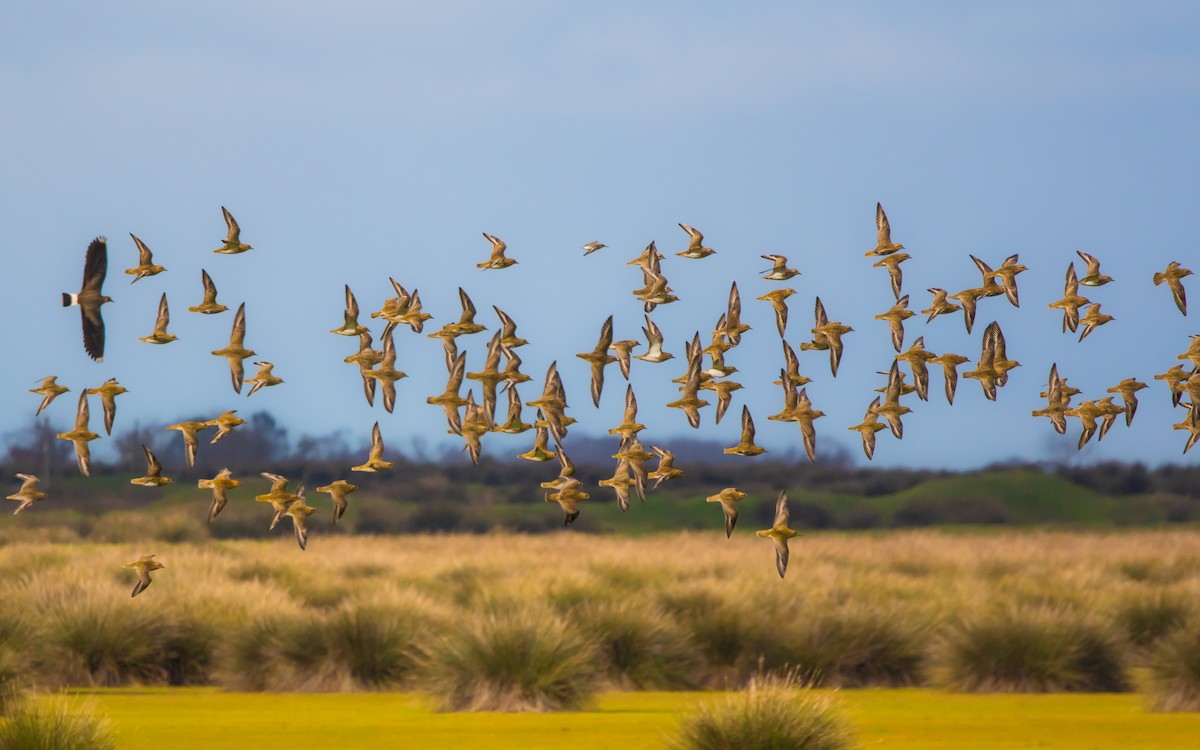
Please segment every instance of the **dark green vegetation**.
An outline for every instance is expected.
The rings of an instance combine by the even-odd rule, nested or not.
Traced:
[[[51,538],[108,541],[155,538],[170,541],[262,537],[266,526],[264,508],[246,501],[268,489],[260,471],[277,472],[309,487],[310,504],[328,503],[311,489],[345,477],[359,485],[343,523],[331,528],[324,516],[313,518],[314,535],[333,533],[382,534],[423,532],[550,531],[563,526],[559,507],[544,502],[539,483],[554,478],[559,464],[485,460],[476,468],[457,453],[414,459],[388,453],[397,463],[389,473],[374,475],[346,471],[365,457],[366,446],[349,445],[342,435],[294,440],[267,414],[259,413],[215,446],[203,439],[195,470],[184,470],[181,439],[157,425],[129,430],[114,440],[121,457],[113,466],[94,461],[91,480],[78,476],[66,442],[56,439],[46,421],[13,434],[1,465],[6,474],[28,470],[42,477],[47,499],[20,517],[21,533],[44,526]],[[662,486],[626,513],[620,512],[610,491],[595,484],[611,472],[615,440],[572,435],[570,452],[591,495],[572,530],[636,534],[715,528],[711,510],[702,500],[725,487],[736,487],[756,498],[788,490],[793,524],[800,529],[857,529],[950,525],[1007,525],[1118,526],[1181,523],[1200,519],[1200,468],[1109,463],[1083,467],[1025,465],[999,466],[966,473],[856,467],[848,455],[831,455],[815,466],[798,455],[781,460],[767,456],[752,462],[721,455],[718,445],[692,441],[671,442],[686,475]],[[231,502],[210,530],[205,524],[210,492],[196,488],[197,479],[210,477],[225,466],[244,484],[231,492]],[[127,480],[144,472],[143,442],[155,449],[174,482],[163,488],[134,487]],[[770,508],[751,509],[750,522],[770,524]],[[12,533],[12,524],[3,525],[0,535]]]

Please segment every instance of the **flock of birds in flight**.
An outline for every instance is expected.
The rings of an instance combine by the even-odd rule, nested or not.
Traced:
[[[495,305],[501,329],[491,337],[481,371],[466,373],[466,352],[458,352],[458,337],[484,332],[471,298],[460,288],[461,318],[427,335],[442,340],[449,377],[445,391],[425,400],[444,409],[450,432],[462,437],[471,459],[478,464],[483,438],[489,434],[534,432],[534,446],[517,457],[538,462],[559,461],[558,477],[541,484],[545,500],[561,506],[567,526],[580,515],[579,503],[590,497],[563,445],[572,419],[556,362],[549,365],[539,397],[523,403],[516,386],[531,380],[515,350],[529,342],[517,335],[517,322]],[[896,353],[880,395],[869,404],[862,422],[848,428],[860,434],[865,456],[873,458],[877,432],[889,429],[897,439],[904,437],[902,417],[912,410],[901,401],[911,394],[928,401],[930,364],[942,365],[946,400],[953,405],[961,366],[971,360],[958,354],[928,352],[921,336],[904,350],[905,321],[915,315],[902,293],[904,245],[893,242],[887,216],[879,203],[876,208],[877,246],[864,254],[887,271],[896,303],[875,318],[888,323]],[[396,368],[395,329],[403,324],[419,335],[432,315],[423,312],[420,295],[390,278],[395,294],[370,316],[385,321],[381,349],[374,350],[372,333],[360,322],[358,301],[347,284],[343,323],[331,333],[358,338],[358,350],[344,360],[359,367],[364,396],[373,407],[377,389],[389,414],[395,406],[397,381],[407,376]],[[700,392],[712,391],[716,400],[715,419],[719,424],[741,384],[729,378],[737,370],[724,359],[750,327],[741,321],[741,300],[736,281],[706,347],[697,331],[685,347],[686,370],[678,378],[680,397],[666,406],[682,410],[692,428],[700,427],[700,410],[709,405]],[[634,356],[641,340],[614,340],[612,315],[603,322],[595,348],[576,355],[590,363],[592,401],[598,409],[607,366],[615,362],[628,382],[632,358],[658,365],[675,357],[664,350],[664,334],[649,316],[657,306],[676,301],[660,263],[664,258],[653,241],[630,264],[641,268],[645,286],[631,292],[644,306],[646,351]],[[627,384],[622,422],[608,432],[621,438],[615,472],[598,484],[613,491],[622,511],[637,497],[682,474],[670,450],[639,441],[638,404],[632,386]],[[1121,414],[1130,425],[1138,406],[1137,392],[1148,385],[1130,377],[1108,389],[1109,396],[1071,405],[1080,390],[1069,386],[1052,364],[1044,397],[1048,405],[1031,413],[1049,418],[1059,434],[1065,433],[1069,416],[1081,422],[1080,449],[1096,434],[1102,439]],[[771,303],[784,354],[779,381],[785,406],[769,420],[797,423],[808,459],[816,461],[816,420],[823,416],[807,395],[796,352],[785,337],[789,316],[787,300],[796,290],[782,286],[756,299]],[[933,286],[926,321],[961,310],[969,335],[981,300],[1001,296],[1019,306],[1017,276],[1027,269],[1014,253],[995,268],[971,255],[981,275],[981,284],[954,294]],[[88,247],[80,292],[62,294],[62,305],[80,307],[85,351],[100,362],[106,345],[102,305],[113,300],[102,292],[107,270],[107,240],[99,236]],[[1048,306],[1062,311],[1064,332],[1081,330],[1080,341],[1114,318],[1079,292],[1111,283],[1095,256],[1077,251],[1087,268],[1080,277],[1073,261],[1067,268],[1063,297]],[[1178,364],[1155,377],[1169,385],[1174,406],[1186,406],[1187,416],[1173,428],[1188,432],[1185,453],[1200,439],[1200,338],[1197,334]],[[80,473],[89,475],[89,443],[100,436],[89,429],[89,395],[100,396],[106,433],[111,434],[118,396],[127,391],[114,378],[80,394],[74,428],[57,436],[73,443]],[[979,357],[963,377],[978,380],[987,399],[994,400],[1018,362],[1008,358],[1004,334],[994,321],[985,327]],[[271,530],[286,516],[303,551],[308,541],[307,518],[317,511],[306,503],[303,486],[291,492],[287,477],[265,472],[271,488],[254,499],[272,506]],[[800,351],[828,351],[832,376],[837,376],[845,336],[855,329],[831,319],[817,297],[811,339],[800,344]],[[166,427],[182,434],[188,466],[193,466],[201,432],[215,427],[214,444],[245,422],[233,410],[207,421],[186,421]],[[234,391],[241,394],[245,380],[243,362],[257,353],[245,347],[245,303],[235,312],[228,346],[211,353],[228,361]],[[791,536],[786,493],[780,493],[772,528],[756,532],[774,542],[778,575],[785,575]],[[208,521],[212,524],[240,482],[225,469],[197,485],[213,492]],[[1181,314],[1187,315],[1183,278],[1193,273],[1172,261],[1152,282],[1167,285]],[[740,441],[723,452],[752,458],[766,451],[755,443],[755,424],[747,405],[742,407]],[[727,536],[733,533],[744,492],[728,487],[706,501],[721,505]],[[378,421],[374,423],[368,459],[350,471],[377,472],[390,470]],[[138,340],[159,346],[174,342],[166,293],[160,299],[153,332]],[[44,498],[36,475],[21,473],[22,487],[7,498],[19,502],[14,515]],[[138,251],[138,265],[125,271],[137,281],[163,272],[145,243],[131,234]],[[340,478],[316,491],[331,496],[336,524],[357,486]],[[203,301],[188,311],[209,315],[226,312],[211,276],[202,269]],[[228,235],[215,254],[240,254],[253,248],[241,241],[238,221],[222,206]],[[154,453],[145,445],[146,475],[129,480],[134,484],[153,487],[171,483]],[[698,230],[680,223],[690,242],[677,256],[700,260],[715,253]],[[138,571],[133,597],[150,585],[150,572],[165,567],[151,554],[124,566]],[[485,232],[493,250],[480,269],[505,269],[515,264],[502,240]],[[783,255],[762,255],[773,264],[762,278],[783,283],[798,274]],[[261,360],[248,394],[283,383],[269,361]],[[67,389],[49,375],[32,392],[43,396],[37,415]],[[480,396],[461,394],[464,378],[479,383]],[[497,419],[498,393],[507,393],[507,413]],[[581,248],[586,256],[607,246],[592,241]],[[524,422],[523,407],[536,408],[536,420]],[[900,363],[906,364],[913,381],[908,384]]]

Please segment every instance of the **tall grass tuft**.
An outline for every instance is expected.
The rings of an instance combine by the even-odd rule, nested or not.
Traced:
[[[20,702],[0,724],[0,750],[116,750],[116,742],[111,733],[108,720],[99,715],[93,703],[72,702],[60,697],[36,700],[28,699]]]
[[[920,682],[924,674],[928,639],[931,628],[908,609],[860,602],[839,605],[823,605],[808,607],[811,611],[785,621],[779,635],[788,651],[786,661],[805,675],[814,684],[846,687],[914,685]]]
[[[352,681],[347,670],[330,658],[328,640],[325,636],[324,619],[321,614],[302,610],[284,610],[246,622],[229,634],[227,649],[218,677],[220,684],[227,689],[243,691],[303,691],[312,692],[350,689]]]
[[[585,705],[598,689],[599,679],[594,644],[561,618],[544,607],[528,606],[523,608],[498,610],[476,617],[459,619],[450,630],[431,642],[422,660],[420,686],[438,698],[441,711],[546,711],[576,709]]]
[[[1128,690],[1129,685],[1124,669],[1121,647],[1116,636],[1093,617],[1072,608],[1030,607],[991,608],[972,619],[947,628],[942,645],[942,684],[949,689],[971,692],[1114,692]]]
[[[1160,641],[1186,625],[1193,614],[1195,606],[1185,595],[1168,590],[1154,589],[1148,592],[1140,590],[1118,601],[1113,609],[1113,619],[1131,645],[1142,651],[1151,649]]]
[[[1200,711],[1200,627],[1193,627],[1179,630],[1162,642],[1155,651],[1151,663],[1146,686],[1151,710],[1168,712],[1183,711]]]
[[[753,748],[757,750],[844,750],[857,746],[850,724],[837,707],[831,695],[817,693],[786,678],[754,678],[745,690],[729,694],[717,700],[703,703],[681,720],[670,746],[678,750],[730,750],[736,748]]]
[[[404,684],[416,666],[418,638],[431,626],[432,618],[425,613],[415,609],[375,604],[351,604],[341,608],[329,617],[324,633],[329,642],[330,658],[346,671],[357,686],[367,689],[386,689]]]
[[[700,661],[687,634],[666,615],[659,606],[642,599],[626,598],[619,601],[600,599],[572,608],[564,613],[581,632],[596,642],[598,654],[608,681],[618,689],[668,690],[693,689],[700,684]]]

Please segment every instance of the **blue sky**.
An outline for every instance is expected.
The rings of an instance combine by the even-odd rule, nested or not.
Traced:
[[[588,399],[587,365],[572,355],[591,348],[604,317],[614,314],[618,339],[640,337],[639,272],[624,264],[653,239],[668,256],[663,269],[681,300],[654,313],[677,357],[696,329],[706,341],[733,279],[739,282],[751,331],[728,357],[743,385],[728,419],[693,433],[680,413],[664,409],[683,365],[635,363],[633,377],[650,443],[685,435],[736,443],[739,405],[750,403],[763,445],[777,452],[799,444],[797,429],[765,420],[779,409],[779,344],[769,306],[752,299],[777,285],[758,279],[763,252],[784,253],[799,270],[787,339],[796,345],[807,337],[813,297],[854,328],[836,381],[819,351],[801,356],[810,398],[828,415],[817,422],[819,448],[837,442],[858,451],[855,425],[892,360],[887,325],[872,318],[892,304],[886,274],[862,254],[874,245],[873,205],[880,200],[912,258],[903,268],[914,310],[928,306],[930,285],[957,291],[979,283],[969,252],[995,264],[1016,251],[1031,269],[1020,277],[1022,308],[984,299],[973,337],[957,318],[909,321],[906,343],[924,334],[928,348],[977,358],[983,326],[999,320],[1019,368],[993,404],[968,380],[950,408],[935,374],[929,404],[912,402],[903,442],[881,435],[875,464],[965,468],[1011,458],[1041,458],[1074,444],[1031,416],[1051,362],[1091,399],[1127,375],[1151,382],[1132,428],[1120,425],[1082,457],[1177,461],[1186,436],[1170,427],[1183,418],[1153,375],[1170,367],[1197,329],[1149,279],[1172,259],[1198,266],[1191,221],[1196,205],[1199,10],[1179,2],[1134,8],[1117,3],[905,4],[657,4],[302,2],[11,4],[0,11],[0,81],[7,96],[0,127],[7,149],[0,177],[0,222],[6,229],[6,343],[15,356],[0,374],[0,410],[10,430],[26,424],[39,399],[25,391],[50,372],[73,389],[46,412],[55,426],[69,427],[78,390],[116,375],[131,391],[120,399],[116,430],[138,423],[268,408],[297,436],[340,430],[365,443],[377,418],[390,447],[446,441],[440,409],[423,402],[445,385],[439,341],[398,331],[399,367],[405,371],[394,416],[366,406],[354,367],[341,362],[356,342],[327,332],[340,323],[343,283],[352,285],[365,314],[390,294],[389,275],[421,293],[433,327],[458,317],[456,286],[467,289],[491,330],[495,303],[519,321],[526,371],[539,378],[557,358],[581,432],[599,433],[619,422],[624,382],[612,367],[600,411]],[[208,353],[225,345],[233,315],[201,316],[185,312],[200,299],[200,268],[209,270],[226,305],[247,304],[248,342],[287,382],[249,398],[232,393],[225,364]],[[82,352],[77,311],[60,308],[59,293],[78,289],[86,243],[100,233],[109,236],[108,355],[97,365]],[[1046,304],[1061,296],[1064,270],[1079,248],[1098,255],[1115,282],[1088,295],[1117,319],[1078,344]],[[120,270],[136,264],[131,230],[148,243],[168,272],[130,286]],[[143,344],[162,291],[170,298],[177,342],[161,348]],[[222,204],[234,212],[253,251],[237,256],[212,255],[223,237]],[[488,254],[483,230],[505,238],[518,265],[500,272],[475,269]],[[697,226],[718,254],[698,262],[670,255],[687,245],[677,221]],[[459,340],[472,371],[481,365],[486,334]],[[526,451],[529,435],[485,440],[496,454]],[[593,239],[610,247],[583,259],[577,246]]]

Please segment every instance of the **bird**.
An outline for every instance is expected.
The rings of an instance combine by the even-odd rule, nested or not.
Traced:
[[[901,252],[887,255],[880,260],[874,263],[872,267],[882,267],[886,268],[888,272],[892,290],[896,299],[900,299],[900,292],[902,287],[903,273],[899,264],[911,258],[909,254]]]
[[[112,427],[115,417],[116,410],[115,397],[128,391],[118,383],[116,378],[111,378],[99,387],[85,389],[85,395],[100,395],[104,416],[104,422],[107,434],[111,435]]]
[[[604,382],[604,369],[607,364],[616,361],[616,357],[608,353],[613,339],[613,316],[610,315],[602,325],[598,342],[592,351],[578,354],[576,356],[589,362],[591,373],[591,394],[594,405],[598,408]]]
[[[663,351],[664,336],[660,328],[650,319],[649,314],[645,315],[646,326],[642,329],[647,339],[647,352],[641,355],[633,355],[637,359],[653,363],[660,363],[674,357],[674,355]]]
[[[96,362],[103,361],[105,345],[105,326],[102,314],[102,305],[113,301],[111,297],[101,294],[107,271],[107,253],[106,238],[102,236],[92,240],[87,249],[81,288],[77,294],[62,293],[62,305],[66,307],[78,305],[81,313],[84,348],[87,354]]]
[[[162,465],[154,454],[148,447],[143,444],[142,446],[147,462],[147,470],[144,476],[129,480],[131,484],[143,486],[152,486],[156,487],[171,483],[171,479],[162,475]]]
[[[223,205],[221,209],[227,228],[227,236],[221,247],[214,250],[213,253],[224,254],[237,254],[252,249],[251,245],[240,242],[240,228],[237,222],[229,211]]]
[[[557,365],[556,360],[551,362],[546,373],[542,395],[535,399],[525,403],[526,406],[539,409],[543,418],[533,426],[537,427],[544,423],[550,430],[556,441],[561,441],[566,435],[567,418],[564,413],[567,405],[561,379],[557,371]]]
[[[584,250],[584,256],[588,255],[600,249],[607,247],[605,244],[595,241],[582,245],[580,249]]]
[[[35,414],[35,417],[41,414],[44,409],[56,398],[63,393],[69,392],[69,388],[56,384],[57,376],[50,375],[42,379],[38,388],[33,389],[29,389],[29,392],[44,396]]]
[[[718,399],[715,423],[719,424],[721,420],[731,403],[732,392],[743,388],[742,384],[729,380],[719,381],[711,377],[700,384],[701,389],[714,391]]]
[[[90,414],[86,391],[80,395],[78,404],[74,428],[68,432],[56,434],[58,438],[71,441],[74,445],[79,469],[84,476],[90,476],[89,466],[90,462],[90,441],[98,439],[99,435],[90,431],[88,425]]]
[[[395,368],[396,353],[393,335],[386,331],[383,338],[384,344],[382,357],[377,368],[363,373],[382,383],[384,408],[389,413],[393,412],[396,396],[396,381],[406,377],[406,373]]]
[[[738,512],[736,503],[745,498],[747,494],[734,488],[725,488],[718,493],[707,497],[705,502],[720,503],[724,515],[727,538],[730,538],[738,518]]]
[[[246,423],[244,419],[236,416],[236,410],[231,410],[223,413],[215,419],[208,421],[204,423],[206,427],[215,427],[219,430],[210,441],[210,444],[214,444],[227,435],[231,433],[233,429]]]
[[[873,459],[876,442],[876,433],[887,428],[879,419],[878,409],[880,405],[880,397],[875,397],[867,410],[862,422],[847,429],[861,433],[864,453],[869,460]]]
[[[557,452],[560,465],[560,473],[554,481],[540,483],[542,488],[553,490],[545,495],[544,502],[557,502],[564,512],[564,526],[569,525],[575,521],[580,514],[578,503],[589,498],[589,494],[582,490],[583,485],[581,481],[575,477],[576,470],[575,466],[560,444]]]
[[[333,523],[336,524],[342,517],[348,505],[346,496],[358,490],[358,486],[342,479],[338,479],[328,485],[317,487],[316,492],[329,494],[334,507]]]
[[[1194,403],[1189,406],[1186,418],[1181,422],[1173,425],[1173,429],[1178,430],[1186,430],[1189,434],[1183,453],[1186,454],[1200,438],[1200,406]]]
[[[208,517],[208,522],[210,526],[228,502],[228,491],[239,486],[241,482],[233,478],[231,472],[228,468],[224,468],[211,479],[199,479],[197,485],[199,489],[211,489],[213,493],[213,498]]]
[[[243,360],[255,355],[257,353],[244,347],[244,340],[246,331],[245,312],[245,303],[242,303],[235,314],[228,347],[211,352],[214,356],[225,357],[229,363],[232,385],[235,392],[240,394],[243,386],[244,372]]]
[[[903,382],[897,360],[893,360],[891,367],[888,373],[888,381],[885,389],[883,402],[875,407],[876,414],[883,416],[887,422],[894,436],[898,439],[903,439],[903,425],[901,419],[903,415],[912,412],[909,408],[900,404]]]
[[[794,385],[798,387],[803,386],[811,382],[811,378],[802,375],[799,370],[799,360],[794,350],[787,341],[781,339],[784,354],[785,368],[782,372],[781,380],[773,382],[776,385],[783,385],[783,379],[789,380]]]
[[[369,472],[373,473],[392,469],[393,463],[383,459],[384,445],[379,424],[375,422],[372,432],[371,445],[367,461],[359,466],[352,467],[350,471]]]
[[[493,425],[497,399],[497,384],[505,378],[499,368],[501,355],[500,332],[496,332],[488,344],[484,365],[482,371],[466,373],[466,378],[480,382],[482,395],[482,413],[486,418],[489,428]]]
[[[517,336],[517,324],[512,318],[497,306],[493,305],[493,308],[501,322],[501,344],[511,349],[515,349],[528,344],[526,340]]]
[[[743,405],[741,424],[741,438],[738,445],[724,449],[724,454],[737,455],[751,457],[765,453],[765,449],[754,444],[755,430],[753,421],[747,405]]]
[[[455,434],[461,435],[461,419],[458,410],[467,403],[459,394],[465,373],[465,367],[466,353],[464,352],[457,356],[450,370],[448,382],[444,392],[436,396],[427,397],[426,402],[431,405],[439,405],[443,407],[450,430]]]
[[[614,490],[618,506],[623,511],[628,511],[630,504],[630,488],[635,484],[635,480],[630,474],[630,462],[625,459],[620,459],[612,476],[598,481],[598,486],[608,487]]]
[[[359,306],[355,297],[348,284],[344,285],[345,300],[344,321],[342,326],[331,330],[331,333],[347,336],[357,336],[367,332],[368,328],[358,323]]]
[[[788,260],[786,256],[775,254],[766,254],[761,256],[764,259],[769,261],[773,264],[772,268],[767,271],[763,272],[763,278],[767,280],[773,280],[782,281],[787,280],[799,274],[798,270],[787,267]]]
[[[289,507],[300,499],[298,493],[292,493],[288,491],[289,480],[281,475],[265,472],[260,475],[272,482],[269,492],[255,497],[255,502],[262,502],[271,504],[275,512],[268,530],[273,530]]]
[[[211,277],[206,270],[201,269],[202,277],[203,294],[202,301],[199,305],[189,307],[187,311],[191,312],[205,314],[215,314],[228,310],[227,306],[217,303],[217,290]]]
[[[1078,294],[1079,282],[1073,262],[1068,267],[1066,274],[1063,298],[1048,305],[1051,309],[1063,309],[1063,333],[1068,330],[1072,332],[1076,331],[1080,318],[1078,309],[1091,301]]]
[[[717,332],[727,337],[730,344],[735,346],[740,343],[741,334],[750,330],[750,326],[741,322],[741,314],[742,308],[739,290],[736,281],[731,284],[727,305],[727,309],[724,326],[718,326]]]
[[[913,377],[915,391],[921,400],[928,401],[929,374],[926,363],[937,359],[937,355],[925,349],[923,336],[917,339],[905,352],[897,355],[896,359],[905,361],[909,364]]]
[[[1094,256],[1082,251],[1077,251],[1077,254],[1086,262],[1087,266],[1085,273],[1079,280],[1080,285],[1098,287],[1113,281],[1112,277],[1107,276],[1100,273],[1100,261]]]
[[[631,357],[632,350],[641,345],[641,341],[629,339],[628,340],[613,341],[609,348],[615,353],[616,360],[623,377],[628,381],[630,377]]]
[[[492,250],[489,259],[483,263],[477,264],[477,268],[484,269],[501,269],[509,267],[517,263],[515,259],[509,258],[504,255],[508,245],[500,239],[486,232],[482,232],[483,236],[492,244]]]
[[[700,381],[701,356],[699,350],[698,333],[694,341],[693,353],[689,358],[684,384],[681,389],[682,395],[678,400],[667,403],[667,408],[678,408],[683,410],[691,427],[699,429],[699,414],[698,409],[706,406],[710,403],[698,397]]]
[[[1082,430],[1077,448],[1081,450],[1088,443],[1099,427],[1097,420],[1103,413],[1103,408],[1098,406],[1094,400],[1088,400],[1083,402],[1076,407],[1066,410],[1065,414],[1080,419]]]
[[[637,416],[638,406],[636,396],[631,385],[627,385],[624,410],[621,424],[607,432],[611,435],[621,435],[622,445],[633,439],[636,434],[646,427],[637,422]]]
[[[943,368],[945,394],[949,403],[953,406],[958,378],[957,367],[970,359],[954,353],[945,353],[937,357],[931,358],[928,362],[941,364]]]
[[[1004,293],[1013,306],[1019,307],[1019,297],[1015,276],[1028,268],[1018,263],[1019,255],[1014,254],[1005,259],[999,269],[994,270],[985,262],[973,255],[969,256],[982,274],[984,296],[991,296]],[[995,281],[996,277],[1001,279],[1001,286],[997,286]]]
[[[492,429],[497,432],[508,434],[520,434],[530,429],[534,426],[522,420],[522,404],[516,385],[507,385],[508,395],[508,409],[504,422],[495,424]]]
[[[1079,322],[1083,329],[1079,339],[1080,342],[1089,335],[1093,330],[1099,326],[1114,320],[1113,316],[1101,313],[1101,303],[1092,303],[1089,307],[1086,312],[1079,320]]]
[[[801,342],[801,351],[812,349],[828,349],[830,354],[831,374],[836,377],[843,352],[842,336],[855,330],[836,321],[830,322],[827,317],[825,309],[819,297],[816,297],[815,316],[817,324],[811,331],[814,335],[813,342]]]
[[[308,536],[307,517],[316,512],[315,508],[308,506],[305,500],[303,485],[296,492],[296,501],[288,505],[284,513],[291,519],[296,540],[301,550],[306,550]]]
[[[825,415],[822,411],[813,409],[811,400],[806,396],[806,389],[800,389],[797,398],[797,405],[792,414],[793,420],[799,423],[801,429],[802,439],[806,454],[811,463],[815,463],[815,456],[816,434],[813,421]]]
[[[1055,430],[1060,434],[1065,434],[1066,428],[1066,414],[1070,406],[1070,396],[1065,389],[1065,380],[1060,377],[1057,370],[1057,364],[1053,363],[1049,372],[1047,388],[1043,395],[1048,402],[1046,407],[1030,412],[1035,417],[1047,417],[1051,422]]]
[[[897,352],[901,352],[904,336],[904,320],[917,314],[908,309],[909,295],[903,295],[887,312],[874,316],[876,320],[888,321],[890,327],[892,344]]]
[[[651,489],[657,489],[659,485],[666,481],[677,478],[683,475],[684,471],[674,466],[675,456],[671,451],[657,446],[651,445],[651,450],[658,457],[659,461],[655,470],[648,473],[647,478],[655,481]]]
[[[904,245],[891,242],[890,224],[881,204],[877,203],[876,209],[877,245],[874,249],[866,252],[864,256],[879,256],[888,255],[904,249]]]
[[[45,498],[47,494],[39,489],[39,478],[33,474],[17,473],[16,477],[23,480],[22,484],[18,491],[6,497],[6,499],[20,502],[19,506],[12,512],[13,516]]]
[[[933,299],[929,308],[921,311],[921,314],[928,315],[927,324],[939,315],[945,313],[949,313],[957,311],[961,309],[960,305],[947,301],[948,293],[945,289],[934,287],[926,290],[933,294]]]
[[[173,425],[165,426],[165,430],[177,431],[181,433],[184,439],[186,460],[189,468],[194,466],[195,458],[198,448],[198,433],[213,425],[209,422],[199,421],[184,421]]]
[[[1136,412],[1138,404],[1136,392],[1149,386],[1145,383],[1139,381],[1132,377],[1124,379],[1114,386],[1109,389],[1105,392],[1119,394],[1122,396],[1124,404],[1124,411],[1126,419],[1126,425],[1130,426]]]
[[[142,342],[161,345],[177,340],[176,336],[167,332],[167,327],[170,320],[170,315],[166,293],[164,292],[161,296],[154,328],[152,333],[148,336],[139,338]]]
[[[1166,371],[1166,372],[1154,375],[1154,379],[1164,381],[1170,390],[1172,398],[1172,407],[1179,406],[1182,396],[1180,385],[1190,377],[1190,373],[1186,372],[1182,365],[1176,364]]]
[[[637,438],[633,437],[622,445],[621,449],[611,457],[627,462],[635,480],[634,485],[640,500],[644,501],[646,484],[648,479],[648,472],[645,467],[645,462],[654,457],[654,453],[648,452]]]
[[[377,383],[378,381],[371,376],[371,372],[374,366],[380,363],[384,352],[372,349],[372,338],[369,332],[359,334],[359,348],[357,352],[344,358],[345,363],[357,364],[362,381],[365,397],[369,405],[373,406]],[[390,332],[385,329],[385,335]]]
[[[788,317],[788,310],[786,299],[796,292],[790,288],[783,288],[774,290],[756,298],[757,300],[770,302],[772,305],[779,334],[782,338],[785,334]]]
[[[478,465],[481,453],[481,440],[491,429],[491,424],[475,401],[473,391],[469,390],[464,408],[460,433],[465,443],[464,450],[468,452],[473,464]]]
[[[1165,281],[1172,294],[1175,303],[1182,315],[1187,316],[1186,294],[1181,280],[1186,276],[1193,275],[1192,271],[1181,267],[1179,262],[1171,261],[1163,272],[1156,272],[1153,276],[1153,285],[1158,286]]]
[[[131,597],[135,597],[148,588],[152,581],[150,573],[153,571],[165,568],[165,565],[155,560],[156,554],[149,554],[141,557],[136,561],[124,564],[123,567],[137,570],[138,579],[132,590]]]
[[[486,327],[475,322],[476,309],[471,299],[463,289],[458,288],[462,312],[459,322],[445,325],[442,330],[452,337],[474,334],[486,330]],[[439,337],[439,334],[431,334],[427,337]]]
[[[675,254],[678,256],[696,259],[703,258],[717,252],[711,248],[703,246],[704,237],[702,233],[687,224],[679,223],[680,228],[688,234],[689,238],[689,245],[687,249]]]
[[[977,310],[978,300],[986,295],[984,288],[969,288],[953,295],[948,295],[948,299],[955,299],[959,301],[964,315],[964,322],[968,335],[972,332]]]
[[[247,395],[247,397],[251,396],[262,388],[274,386],[284,383],[283,379],[278,377],[273,374],[273,363],[266,361],[257,361],[253,363],[259,367],[259,371],[252,377],[249,380],[253,385]]]
[[[979,380],[986,398],[994,401],[997,395],[998,379],[1000,374],[995,365],[997,341],[996,332],[1000,329],[994,320],[985,330],[981,346],[981,353],[974,370],[964,373],[964,377]]]
[[[547,462],[557,457],[558,453],[557,449],[551,449],[549,445],[549,431],[548,427],[542,426],[540,427],[535,427],[535,441],[532,449],[517,456],[522,459],[537,462]]]
[[[151,250],[136,236],[130,233],[139,253],[139,259],[138,264],[135,268],[126,269],[125,273],[135,277],[131,282],[131,284],[145,277],[156,275],[166,270],[163,266],[154,264]]]
[[[775,514],[772,528],[755,532],[757,536],[771,539],[774,543],[777,572],[782,579],[785,575],[789,558],[788,540],[800,534],[798,532],[788,527],[789,517],[787,502],[786,491],[781,491],[777,500]]]

